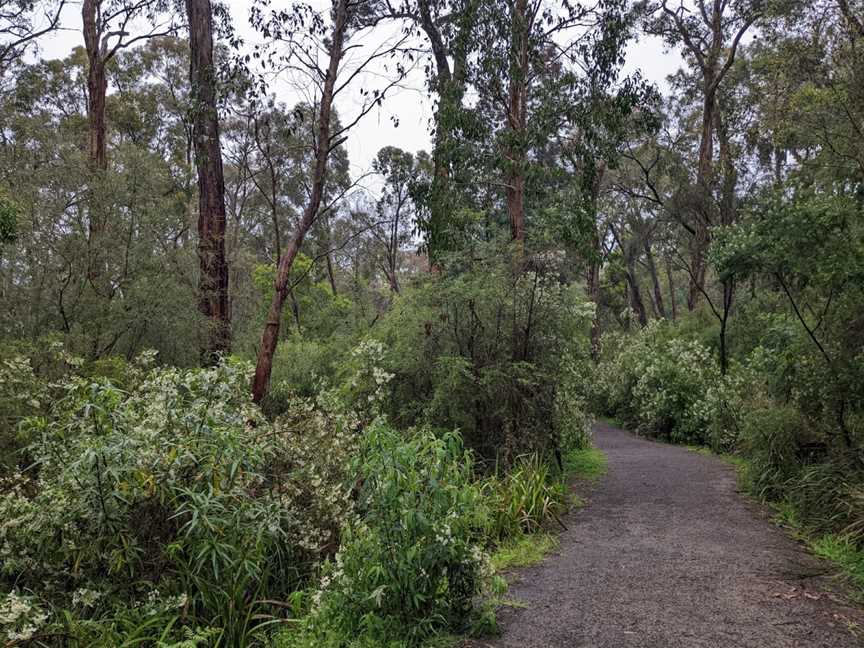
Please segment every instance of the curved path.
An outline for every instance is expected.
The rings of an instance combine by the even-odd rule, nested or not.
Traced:
[[[719,460],[677,447],[650,441],[602,424],[595,425],[596,444],[608,454],[609,472],[590,493],[588,506],[572,515],[557,551],[539,566],[519,571],[507,596],[525,605],[504,608],[500,615],[503,634],[499,639],[471,644],[501,648],[791,648],[796,647],[843,648],[864,645],[864,614],[831,589],[830,567],[816,559],[766,518],[766,511],[737,494],[734,471]]]

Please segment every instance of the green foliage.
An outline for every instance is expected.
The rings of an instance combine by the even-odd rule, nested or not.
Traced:
[[[436,427],[460,430],[467,444],[491,465],[511,462],[521,454],[549,451],[557,446],[584,444],[587,437],[587,421],[579,392],[588,345],[584,334],[591,311],[573,289],[561,283],[552,265],[538,259],[534,268],[525,272],[514,272],[508,251],[491,246],[478,251],[479,257],[426,280],[394,301],[392,308],[372,332],[388,348],[383,369],[394,375],[385,409],[396,424],[428,423]]]
[[[745,476],[747,487],[759,496],[771,499],[781,497],[789,481],[797,475],[801,467],[801,462],[799,450],[807,437],[809,427],[807,423],[795,409],[790,407],[782,407],[772,403],[754,406],[744,417],[742,435],[745,441],[745,450],[748,461]]]
[[[357,477],[357,519],[345,528],[340,549],[332,563],[327,564],[310,613],[299,632],[289,634],[280,645],[317,646],[415,646],[440,631],[465,629],[473,610],[474,597],[479,593],[488,563],[478,544],[485,509],[479,488],[473,483],[471,458],[465,451],[457,434],[439,436],[422,429],[403,435],[378,422],[366,430],[352,472]]]
[[[337,545],[340,526],[350,514],[351,504],[343,479],[354,436],[353,418],[327,414],[304,402],[295,403],[293,420],[282,421],[273,429],[248,400],[248,367],[228,362],[215,368],[186,371],[170,368],[152,370],[127,392],[103,378],[72,377],[62,386],[66,396],[55,402],[48,416],[26,419],[23,426],[35,441],[29,449],[36,463],[33,469],[5,478],[0,510],[5,523],[0,531],[2,581],[33,593],[40,606],[53,610],[46,627],[62,626],[85,645],[112,645],[143,620],[150,631],[161,632],[182,615],[183,621],[160,639],[185,638],[186,628],[217,627],[219,642],[233,645],[248,642],[258,623],[273,612],[264,600],[285,598],[309,573],[313,560]],[[152,615],[160,615],[163,626],[149,624]]]
[[[0,190],[0,244],[10,243],[14,242],[17,236],[17,221],[19,210],[18,206],[6,196],[4,191]]]
[[[536,455],[519,457],[514,465],[502,475],[494,475],[484,480],[483,485],[490,512],[487,534],[494,542],[537,532],[556,520],[566,507],[566,484],[560,475],[553,474],[551,467]]]
[[[703,398],[708,389],[719,381],[719,370],[707,349],[696,342],[675,337],[673,329],[659,322],[650,325],[629,338],[611,341],[607,346],[607,357],[598,367],[593,386],[595,402],[601,413],[614,416],[643,433],[682,443],[706,443],[707,416]]]
[[[859,596],[864,594],[864,554],[859,545],[847,537],[834,535],[826,535],[811,542],[810,546],[817,555],[829,560],[843,568],[844,572],[849,576],[852,582],[859,589]]]

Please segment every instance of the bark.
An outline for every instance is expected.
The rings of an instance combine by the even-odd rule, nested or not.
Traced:
[[[673,321],[677,320],[677,299],[675,289],[671,259],[667,258],[665,263],[667,284],[670,298],[670,303],[672,319]]]
[[[226,218],[223,169],[216,98],[216,83],[213,50],[212,21],[212,9],[210,0],[186,0],[190,46],[190,80],[194,99],[193,116],[193,136],[199,195],[198,214],[199,310],[210,326],[201,351],[204,362],[213,362],[218,356],[230,352],[231,334],[228,267],[225,252]]]
[[[644,246],[644,250],[646,255],[646,261],[652,283],[653,291],[653,302],[655,306],[658,317],[665,319],[667,317],[662,294],[662,288],[659,279],[656,265],[653,253],[650,244],[646,242]]]
[[[626,276],[629,287],[629,301],[631,309],[633,310],[641,327],[647,326],[648,321],[645,306],[640,291],[636,269],[636,255],[635,250],[628,250],[626,253]]]
[[[329,50],[329,63],[324,79],[324,84],[320,102],[315,149],[315,160],[312,172],[310,196],[300,221],[279,263],[274,288],[274,293],[263,330],[252,386],[253,402],[260,403],[266,394],[272,369],[272,363],[278,340],[283,305],[289,289],[288,282],[291,268],[306,235],[316,219],[322,199],[326,179],[327,165],[331,144],[331,114],[334,90],[343,49],[348,19],[348,0],[339,0],[335,8],[334,25]]]
[[[88,104],[88,128],[89,158],[93,169],[103,170],[107,169],[105,111],[107,88],[106,64],[107,60],[98,18],[101,0],[82,0],[82,20],[86,54],[88,59],[87,82]]]
[[[525,219],[524,206],[525,184],[525,156],[522,141],[526,127],[528,56],[528,42],[530,27],[529,9],[527,0],[515,0],[512,18],[511,53],[508,94],[507,120],[510,140],[504,157],[508,166],[506,177],[506,200],[512,240],[517,242],[521,248],[525,238]]]
[[[87,72],[88,162],[95,182],[88,196],[88,250],[87,279],[96,293],[100,295],[102,284],[100,278],[104,270],[105,258],[103,254],[104,234],[107,222],[104,206],[99,197],[101,190],[100,181],[107,169],[106,136],[106,122],[105,113],[107,89],[106,60],[98,18],[99,6],[102,0],[84,0],[82,4],[82,18],[84,42],[88,61]]]

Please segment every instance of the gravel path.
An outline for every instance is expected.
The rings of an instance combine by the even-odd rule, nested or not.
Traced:
[[[703,648],[777,648],[808,647],[841,648],[861,646],[864,627],[864,613],[831,590],[830,567],[809,555],[801,546],[766,519],[765,510],[736,494],[734,470],[717,459],[676,447],[649,441],[603,424],[595,425],[596,443],[609,457],[609,472],[590,493],[588,506],[571,515],[557,552],[541,564],[518,572],[507,596],[525,605],[501,610],[502,637],[493,641],[478,641],[471,645],[501,648]]]

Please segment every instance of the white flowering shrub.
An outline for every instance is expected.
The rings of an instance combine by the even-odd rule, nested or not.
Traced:
[[[720,383],[720,371],[708,349],[697,342],[668,336],[665,323],[655,322],[627,340],[612,340],[611,349],[597,371],[594,390],[596,404],[601,412],[615,416],[645,434],[667,438],[676,442],[701,444],[707,442],[707,431],[712,413],[705,400],[706,393]]]
[[[437,631],[462,629],[471,615],[475,598],[488,571],[488,563],[479,543],[485,512],[481,495],[472,475],[472,462],[457,434],[436,435],[426,429],[402,434],[377,421],[364,432],[363,440],[352,471],[357,477],[357,519],[346,526],[338,554],[326,567],[310,613],[301,630],[283,638],[283,644],[309,646],[388,645],[415,646]]]
[[[33,597],[24,596],[13,590],[4,595],[0,593],[0,640],[5,645],[19,645],[34,639],[47,620],[48,614],[43,611]]]
[[[708,412],[704,405],[704,397],[708,389],[719,381],[719,370],[709,351],[698,343],[679,339],[673,339],[662,344],[645,364],[643,373],[638,377],[633,390],[633,397],[638,407],[638,429],[647,434],[655,434],[680,443],[704,443],[708,420]]]
[[[746,417],[753,408],[769,401],[762,376],[749,366],[734,364],[726,376],[721,377],[713,384],[708,386],[702,400],[692,406],[699,411],[698,418],[706,422],[705,443],[717,453],[736,453],[743,449],[745,441],[744,427]]]
[[[395,375],[386,370],[386,352],[384,344],[378,339],[363,339],[351,352],[341,368],[340,386],[338,393],[343,400],[343,408],[352,410],[363,419],[370,421],[382,413],[385,401],[389,393],[389,384]]]
[[[85,645],[115,645],[100,632],[121,626],[117,614],[136,623],[176,625],[178,636],[186,636],[176,620],[182,617],[188,627],[219,626],[222,640],[234,644],[253,631],[256,615],[271,611],[256,601],[285,598],[308,577],[315,562],[338,547],[341,527],[352,517],[353,502],[344,472],[356,450],[357,416],[329,409],[325,396],[316,404],[296,399],[291,414],[272,426],[249,400],[250,367],[228,361],[215,368],[188,370],[161,368],[148,370],[137,385],[126,392],[104,379],[69,378],[63,389],[65,394],[43,417],[24,420],[28,435],[36,440],[28,450],[36,462],[32,469],[7,475],[0,488],[0,581],[28,590],[54,610],[70,610]]]

